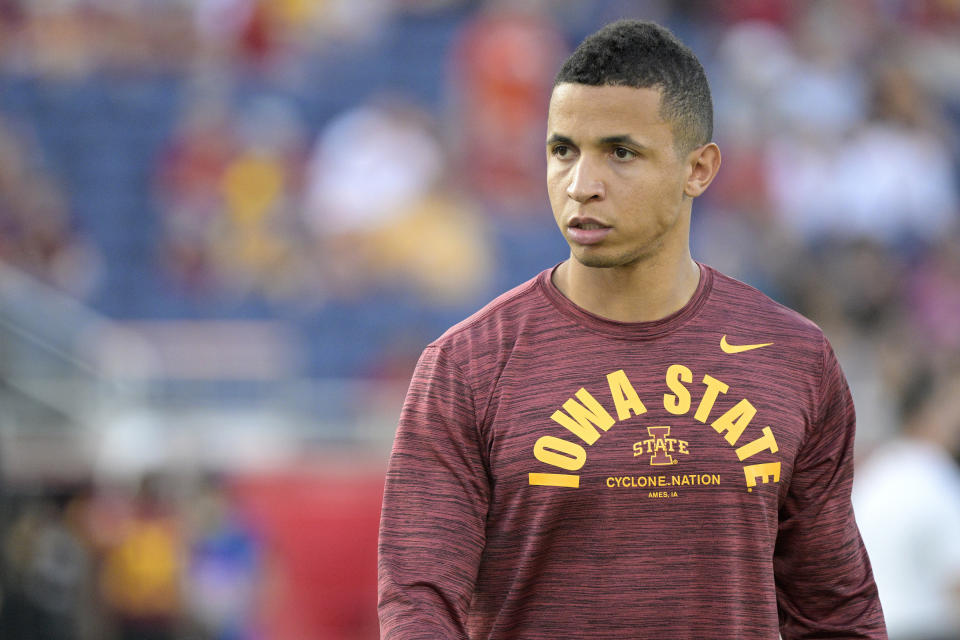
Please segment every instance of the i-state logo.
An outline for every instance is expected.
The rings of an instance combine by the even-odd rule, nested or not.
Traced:
[[[675,465],[679,461],[671,454],[689,454],[687,441],[669,437],[671,430],[671,426],[648,426],[647,430],[650,438],[637,442],[633,445],[634,457],[645,455],[650,455],[650,465],[657,466]]]

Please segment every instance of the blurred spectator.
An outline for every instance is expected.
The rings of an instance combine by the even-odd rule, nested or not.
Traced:
[[[890,31],[896,34],[909,33],[901,52],[912,73],[921,81],[925,91],[939,99],[956,107],[960,106],[960,64],[956,63],[960,55],[960,39],[956,36],[960,30],[960,5],[950,0],[928,0],[924,2],[900,3],[904,14],[903,22],[891,21]]]
[[[157,195],[163,209],[165,233],[162,243],[162,263],[183,290],[199,293],[225,291],[241,296],[250,293],[272,295],[289,293],[295,272],[287,268],[294,259],[295,245],[299,237],[297,205],[303,160],[299,119],[290,104],[282,99],[263,97],[253,101],[242,113],[232,114],[223,89],[214,87],[187,104],[180,127],[162,155],[157,170]]]
[[[20,0],[0,0],[0,70],[10,70],[18,56],[18,52],[23,43],[22,33],[25,20],[25,11],[21,4]]]
[[[944,640],[960,637],[960,469],[955,458],[960,452],[960,375],[955,373],[942,378],[928,377],[914,380],[905,402],[903,434],[877,451],[858,468],[853,497],[857,520],[871,559],[891,640]]]
[[[874,78],[873,116],[842,149],[831,177],[837,183],[835,229],[840,233],[874,238],[890,246],[909,247],[918,241],[927,244],[938,238],[960,219],[957,190],[952,169],[948,130],[936,112],[932,101],[922,94],[918,83],[904,66],[880,66]]]
[[[213,478],[209,478],[198,486],[186,507],[191,539],[186,574],[185,594],[190,613],[203,638],[211,640],[252,640],[257,637],[256,626],[261,585],[263,578],[260,543],[221,482]]]
[[[291,263],[295,258],[296,244],[299,238],[299,197],[304,156],[300,121],[292,104],[281,98],[261,97],[254,101],[241,113],[235,127],[241,147],[224,169],[218,185],[223,210],[210,234],[211,247],[222,281],[230,288],[241,292],[252,291],[273,295],[290,292]]]
[[[202,291],[212,286],[215,276],[215,265],[209,250],[211,230],[222,210],[217,191],[220,179],[237,146],[229,104],[222,88],[214,87],[205,91],[196,88],[196,93],[190,93],[176,128],[159,159],[156,171],[155,190],[163,215],[163,234],[161,240],[161,264],[175,282],[188,291]]]
[[[399,101],[362,105],[335,118],[320,135],[310,164],[305,208],[308,224],[319,242],[319,258],[326,291],[355,298],[379,284],[413,291],[437,302],[470,300],[487,281],[492,263],[486,230],[474,206],[452,187],[446,163],[428,113]]]
[[[543,209],[543,177],[546,171],[544,145],[547,106],[555,75],[567,47],[542,1],[520,3],[488,2],[485,9],[472,18],[458,35],[452,55],[451,86],[453,101],[451,126],[455,134],[454,145],[458,170],[465,183],[491,207],[518,215],[539,214]]]
[[[960,235],[955,233],[942,237],[922,258],[913,272],[907,288],[908,293],[904,301],[904,307],[913,323],[916,335],[915,348],[922,348],[924,356],[934,362],[939,362],[960,357],[960,267]]]
[[[75,231],[70,215],[68,202],[59,184],[42,168],[39,149],[32,139],[18,134],[0,118],[0,263],[6,262],[44,281],[78,297],[86,297],[96,285],[99,275],[100,261],[96,250]]]
[[[100,577],[101,587],[109,614],[117,628],[119,640],[172,640],[183,621],[181,585],[185,551],[182,527],[162,489],[160,476],[149,475],[143,478],[130,512],[120,525],[105,550]]]
[[[0,562],[4,574],[3,585],[7,589],[0,613],[0,636],[14,638],[34,638],[46,640],[74,640],[81,632],[81,607],[84,603],[84,595],[89,588],[90,554],[71,521],[66,518],[65,508],[69,501],[69,495],[65,497],[46,498],[26,503],[9,529],[3,542],[3,556]]]

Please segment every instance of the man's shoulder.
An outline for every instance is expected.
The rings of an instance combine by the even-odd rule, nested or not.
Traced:
[[[822,348],[825,338],[822,330],[816,323],[799,312],[777,301],[758,289],[737,279],[714,270],[714,281],[711,299],[713,313],[724,315],[725,324],[746,330],[777,337],[782,340],[786,338],[798,346],[804,343],[816,350]]]
[[[516,334],[520,326],[528,322],[531,315],[545,312],[550,305],[548,299],[541,293],[542,282],[548,272],[545,271],[517,286],[499,295],[477,311],[448,329],[439,337],[430,343],[429,347],[454,348],[465,343],[490,341],[494,339],[498,341]]]

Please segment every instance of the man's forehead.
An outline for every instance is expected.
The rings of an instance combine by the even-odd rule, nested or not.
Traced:
[[[551,95],[551,103],[580,99],[584,99],[591,102],[601,101],[606,103],[621,104],[633,104],[640,102],[658,107],[661,103],[662,92],[659,87],[636,87],[624,85],[590,85],[575,83],[560,83],[554,86]]]
[[[562,83],[553,88],[548,115],[548,137],[554,134],[573,138],[580,137],[598,140],[615,136],[636,136],[644,132],[663,127],[669,130],[670,126],[661,115],[661,91],[655,88],[639,88],[609,85],[596,86],[567,83]]]

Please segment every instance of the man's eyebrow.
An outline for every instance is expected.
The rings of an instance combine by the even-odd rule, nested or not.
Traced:
[[[624,134],[622,135],[616,135],[603,137],[598,141],[602,145],[608,145],[625,144],[642,149],[647,149],[648,147],[634,139],[629,135]]]
[[[562,144],[570,146],[575,146],[573,142],[569,137],[558,134],[555,133],[549,137],[546,143],[548,145],[558,144]]]

